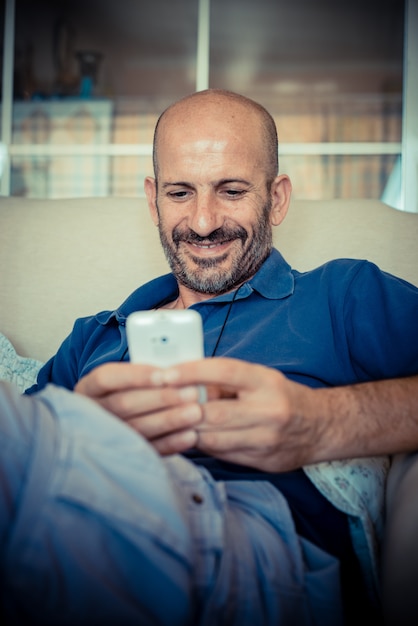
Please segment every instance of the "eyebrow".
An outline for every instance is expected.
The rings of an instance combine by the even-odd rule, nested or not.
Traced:
[[[229,184],[236,183],[243,184],[248,186],[252,184],[245,179],[239,178],[225,178],[218,181],[212,182],[213,186],[218,187]],[[168,187],[175,186],[190,187],[194,187],[191,183],[184,181],[174,181],[172,182],[166,182],[162,184],[162,188],[164,189]]]
[[[224,179],[221,179],[221,180],[217,182],[217,186],[221,186],[226,184],[237,183],[243,184],[246,185],[250,185],[251,183],[245,179],[239,178],[228,178]]]
[[[172,181],[174,182],[166,182],[161,185],[163,189],[173,186],[181,186],[189,187],[193,186],[189,183],[184,181],[180,181],[176,182]]]

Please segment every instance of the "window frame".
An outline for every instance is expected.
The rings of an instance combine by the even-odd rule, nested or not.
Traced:
[[[401,142],[358,142],[280,143],[280,156],[311,155],[319,156],[334,155],[394,155],[401,158],[401,186],[400,201],[392,204],[397,208],[412,212],[418,212],[417,156],[418,152],[418,75],[416,69],[416,60],[418,56],[418,43],[414,35],[418,30],[418,0],[406,0],[404,58],[404,80],[403,91],[402,136]],[[6,196],[10,195],[11,178],[11,161],[13,157],[76,156],[148,156],[152,154],[152,144],[119,144],[111,143],[98,145],[12,144],[13,80],[15,18],[15,0],[6,0],[5,7],[4,33],[2,120],[0,151],[0,194]],[[210,0],[198,0],[198,10],[196,65],[196,75],[195,79],[196,91],[209,88],[210,49]]]

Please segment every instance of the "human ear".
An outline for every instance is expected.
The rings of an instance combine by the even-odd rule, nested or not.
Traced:
[[[146,177],[144,181],[144,188],[151,217],[156,227],[159,223],[159,217],[156,199],[157,191],[157,187],[155,178],[150,177]]]
[[[272,205],[270,217],[271,224],[275,226],[279,225],[286,216],[290,202],[292,190],[292,185],[290,179],[285,173],[277,176],[274,180],[271,187],[271,193]]]

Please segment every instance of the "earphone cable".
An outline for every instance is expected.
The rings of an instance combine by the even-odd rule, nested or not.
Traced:
[[[226,316],[225,317],[221,330],[219,334],[214,348],[212,352],[211,357],[212,358],[215,356],[225,329],[228,320],[231,312],[232,307],[234,303],[240,289],[240,287],[238,287],[238,288],[235,292],[229,304]]]

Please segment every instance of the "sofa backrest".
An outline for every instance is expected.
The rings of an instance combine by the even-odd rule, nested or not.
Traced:
[[[0,198],[0,332],[9,338],[20,355],[32,357],[43,361],[52,356],[71,329],[76,317],[92,314],[100,310],[116,308],[137,286],[167,271],[168,267],[161,249],[157,230],[150,219],[145,199],[108,197],[104,198],[60,200],[36,200],[13,198]],[[383,269],[400,276],[418,285],[418,216],[397,211],[377,201],[294,201],[283,224],[274,230],[274,243],[294,267],[301,270],[310,269],[334,257],[366,258],[376,262]]]

